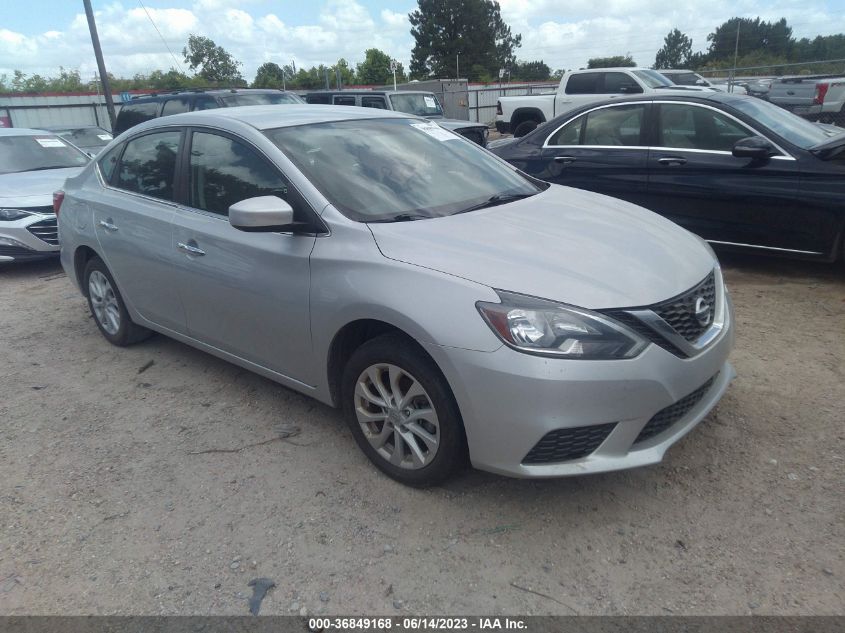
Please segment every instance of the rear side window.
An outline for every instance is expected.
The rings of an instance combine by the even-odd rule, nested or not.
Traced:
[[[640,144],[641,129],[645,111],[645,105],[627,105],[600,109],[588,113],[583,136],[583,145],[606,146],[636,146]]]
[[[167,131],[149,134],[128,141],[119,165],[114,183],[116,187],[126,190],[165,200],[172,200],[173,196],[176,161],[181,134],[178,130]]]
[[[123,145],[119,144],[110,150],[98,160],[98,165],[103,178],[107,183],[111,183],[115,170]]]
[[[305,97],[307,103],[312,104],[331,104],[331,95],[325,94],[310,94]]]
[[[143,103],[129,104],[122,106],[118,115],[115,126],[115,133],[118,134],[128,129],[145,121],[158,117],[159,102],[148,102]]]
[[[226,216],[231,205],[252,197],[273,195],[287,200],[287,185],[277,169],[273,167],[254,150],[243,143],[212,133],[194,132],[190,155],[190,205],[195,208]]]
[[[335,96],[333,102],[336,105],[355,106],[355,96]]]
[[[366,107],[380,109],[387,109],[385,101],[383,97],[367,96],[362,96],[361,101],[362,107]]]
[[[552,146],[567,146],[580,144],[581,132],[586,115],[582,115],[564,126],[554,133],[547,141],[547,145]]]
[[[194,105],[194,110],[196,111],[200,110],[215,109],[219,107],[219,106],[215,98],[205,96],[207,97],[199,97],[195,100]]]
[[[190,111],[190,99],[186,96],[181,98],[168,99],[164,104],[162,111],[162,116],[164,116],[186,112]]]
[[[600,91],[602,77],[600,73],[582,73],[570,76],[566,88],[566,94],[598,94]]]

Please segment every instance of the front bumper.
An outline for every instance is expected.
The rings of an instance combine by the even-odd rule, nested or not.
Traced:
[[[733,345],[733,314],[729,307],[727,325],[717,340],[695,357],[682,359],[652,343],[638,358],[616,361],[561,360],[524,354],[504,346],[493,352],[481,352],[430,345],[426,348],[444,372],[453,390],[463,417],[472,464],[477,468],[515,477],[553,477],[611,471],[658,463],[668,449],[702,420],[721,398],[736,373],[727,358]],[[614,424],[609,434],[591,454],[573,460],[541,464],[523,463],[529,452],[552,430]],[[643,429],[656,414],[698,390],[712,379],[711,383],[693,407],[663,431],[643,441],[635,442]]]
[[[52,237],[57,234],[55,230],[49,229],[45,231],[42,225],[54,223],[56,218],[51,214],[36,214],[14,221],[0,221],[0,262],[37,260],[58,255],[60,247],[56,244],[52,244],[37,235],[45,236],[51,241],[58,241]]]

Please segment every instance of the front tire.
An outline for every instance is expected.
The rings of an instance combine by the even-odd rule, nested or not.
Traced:
[[[387,334],[368,341],[355,351],[344,369],[342,381],[342,395],[344,416],[358,445],[376,467],[392,478],[406,485],[421,487],[436,485],[446,480],[466,463],[464,432],[460,414],[447,382],[433,361],[421,350],[406,338],[395,334]]]
[[[88,261],[83,274],[83,281],[90,309],[99,330],[108,341],[114,345],[122,347],[127,346],[145,339],[151,335],[151,331],[132,322],[114,279],[103,261],[98,257],[93,257]]]

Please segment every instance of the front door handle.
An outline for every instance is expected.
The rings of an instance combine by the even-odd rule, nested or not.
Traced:
[[[114,232],[118,230],[117,226],[109,219],[107,220],[100,220],[99,223],[100,226],[110,232]]]
[[[658,163],[662,165],[683,165],[687,163],[687,159],[682,157],[663,157],[658,159]]]
[[[177,247],[182,250],[191,255],[197,256],[201,256],[205,255],[205,251],[202,250],[196,246],[180,242],[177,243]]]
[[[564,164],[569,164],[575,162],[576,158],[572,156],[554,156],[554,162]]]

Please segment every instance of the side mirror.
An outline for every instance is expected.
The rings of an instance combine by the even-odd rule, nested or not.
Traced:
[[[287,231],[294,229],[294,213],[292,208],[287,202],[276,196],[260,196],[243,200],[230,206],[229,211],[229,222],[236,229],[248,232],[264,232]]]
[[[757,160],[765,160],[776,153],[774,146],[765,138],[758,136],[754,136],[739,140],[734,146],[732,152],[733,156],[740,158],[747,158]]]
[[[709,85],[707,81],[703,79],[698,79],[695,81],[695,85],[700,86],[707,86]]]

